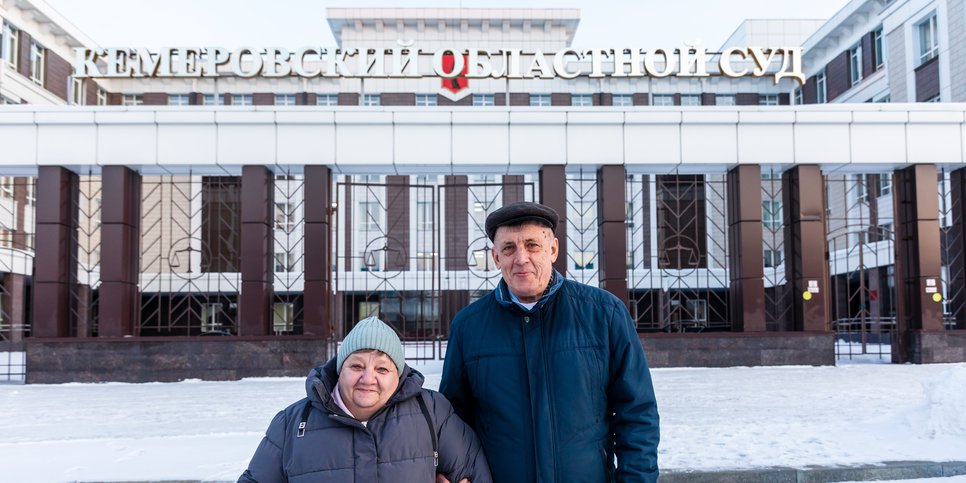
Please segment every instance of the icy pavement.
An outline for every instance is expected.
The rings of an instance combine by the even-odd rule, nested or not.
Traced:
[[[911,365],[847,364],[834,367],[771,367],[711,369],[656,369],[652,371],[661,414],[662,438],[659,454],[662,469],[705,471],[773,467],[843,466],[891,461],[939,461],[966,460],[966,364]],[[302,378],[265,378],[228,382],[187,381],[176,383],[123,384],[0,385],[0,482],[180,480],[234,480],[241,473],[274,413],[305,395]],[[438,387],[441,363],[413,365],[427,375],[427,387]],[[965,481],[960,479],[927,481]]]

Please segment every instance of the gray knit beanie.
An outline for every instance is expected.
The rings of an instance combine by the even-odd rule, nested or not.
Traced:
[[[339,347],[337,355],[337,371],[341,374],[342,367],[348,356],[354,352],[361,350],[372,349],[378,350],[388,355],[394,362],[400,375],[402,374],[405,363],[404,351],[400,339],[392,328],[378,318],[373,316],[358,322],[355,326],[346,336]]]

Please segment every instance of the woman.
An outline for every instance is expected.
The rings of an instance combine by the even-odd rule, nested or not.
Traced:
[[[276,415],[239,482],[433,482],[438,474],[452,482],[467,480],[477,483],[491,482],[490,471],[478,440],[470,427],[456,416],[449,402],[437,392],[422,388],[424,376],[406,365],[402,345],[394,330],[377,318],[371,317],[359,322],[344,339],[335,358],[311,371],[306,382],[307,396]]]

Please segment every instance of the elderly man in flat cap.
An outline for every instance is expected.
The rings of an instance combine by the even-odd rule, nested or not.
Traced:
[[[458,415],[475,428],[481,440],[495,482],[655,482],[658,476],[657,449],[659,438],[659,418],[649,370],[639,338],[624,303],[606,291],[566,279],[551,267],[559,254],[555,231],[559,217],[553,209],[533,202],[512,203],[490,214],[484,227],[493,244],[492,256],[503,277],[497,288],[458,313],[452,324],[440,389],[453,404]]]

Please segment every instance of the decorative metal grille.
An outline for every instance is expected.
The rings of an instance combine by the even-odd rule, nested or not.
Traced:
[[[77,229],[72,232],[72,242],[78,249],[71,254],[76,257],[77,275],[76,281],[70,285],[71,332],[80,336],[95,336],[98,332],[98,291],[100,284],[100,269],[102,186],[101,177],[90,170],[78,176]]]
[[[862,174],[830,175],[825,177],[827,205],[827,237],[829,248],[830,297],[832,328],[836,333],[836,354],[838,358],[870,357],[887,362],[891,361],[891,345],[896,336],[895,258],[893,203],[892,198],[892,173]]]
[[[274,279],[273,312],[272,330],[275,335],[298,334],[303,333],[304,291],[304,224],[304,175],[295,174],[291,168],[276,166],[274,188],[274,239],[273,243]]]
[[[597,201],[598,195],[596,171],[592,169],[581,168],[566,174],[567,193],[567,249],[567,277],[585,284],[593,286],[599,286],[598,242],[599,238]]]
[[[633,220],[635,226],[640,218],[641,228],[632,230],[632,269],[628,274],[632,312],[639,330],[679,332],[713,330],[726,330],[730,328],[729,313],[727,262],[727,204],[725,175],[674,175],[656,175],[653,182],[643,176],[639,184],[634,177],[628,185],[627,199],[652,208],[643,208]],[[651,244],[644,243],[643,238],[650,232],[654,237]],[[656,230],[644,225],[650,219],[655,220]],[[648,253],[648,246],[655,247]]]
[[[33,274],[33,268],[35,231],[35,208],[36,178],[21,176],[1,176],[0,181],[0,341],[20,341],[30,333],[31,307],[26,279]]]
[[[439,250],[436,229],[438,225],[436,190],[434,184],[424,181],[412,184],[409,176],[373,176],[344,177],[337,185],[338,215],[336,223],[336,298],[334,319],[341,330],[340,338],[358,321],[369,316],[377,316],[395,328],[407,346],[407,358],[419,360],[439,357],[440,334],[439,313],[440,301],[438,279]]]
[[[142,240],[140,264],[142,301],[139,331],[140,335],[224,335],[237,334],[237,303],[241,282],[239,258],[240,234],[240,178],[237,173],[227,172],[217,177],[192,175],[148,176],[142,177]]]
[[[762,204],[763,253],[766,327],[767,331],[791,331],[792,308],[788,303],[788,292],[791,288],[786,274],[785,261],[785,245],[784,232],[785,222],[783,200],[783,190],[780,171],[763,167],[761,179]]]
[[[949,329],[966,329],[966,271],[966,257],[962,252],[964,232],[961,226],[965,220],[962,193],[954,193],[951,177],[951,170],[941,166],[938,173],[939,195],[939,212],[942,274],[941,281],[941,292],[943,296],[943,308],[944,328]]]

